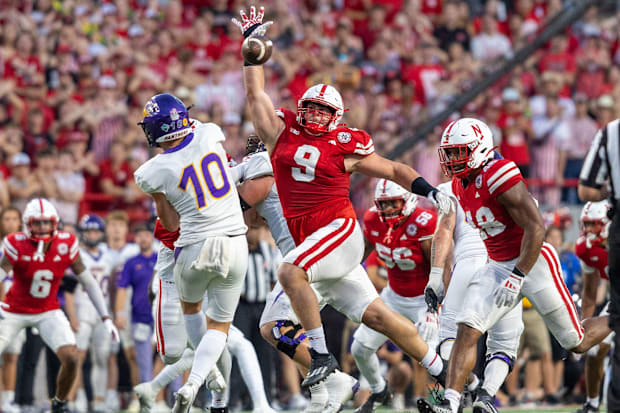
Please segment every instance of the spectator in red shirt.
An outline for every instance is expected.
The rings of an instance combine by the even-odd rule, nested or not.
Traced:
[[[386,26],[386,13],[384,7],[378,4],[374,4],[368,12],[368,20],[360,22],[354,27],[355,34],[361,38],[364,46],[364,50],[368,51],[372,46],[380,33]]]
[[[133,179],[133,172],[128,161],[128,153],[124,144],[119,141],[114,141],[110,146],[110,153],[109,158],[105,159],[100,165],[100,180],[102,192],[115,198],[109,205],[109,209],[123,209],[129,204],[137,200],[142,194]]]
[[[556,72],[561,73],[564,78],[564,84],[569,85],[573,83],[576,70],[576,64],[574,55],[568,52],[568,41],[567,36],[563,34],[559,34],[552,38],[550,48],[541,58],[538,65],[540,72],[543,73],[549,70]]]
[[[504,158],[511,160],[518,166],[521,172],[524,177],[529,177],[530,157],[528,143],[532,135],[530,117],[523,112],[522,105],[522,100],[519,91],[514,88],[506,88],[502,93],[502,99],[504,106],[504,110],[498,119],[497,124],[502,130],[502,140],[500,146],[500,151]]]
[[[603,47],[603,41],[600,37],[600,30],[595,27],[588,26],[588,30],[585,33],[586,36],[581,47],[577,52],[576,59],[577,68],[576,91],[586,94],[590,99],[599,97],[604,91],[606,70],[611,66],[611,59],[609,50]]]
[[[53,145],[54,143],[52,136],[44,130],[44,120],[45,122],[43,111],[38,107],[33,107],[28,111],[27,122],[27,127],[24,134],[24,147],[25,151],[32,159],[40,150]]]
[[[4,77],[15,79],[19,87],[23,86],[33,81],[35,76],[42,73],[42,66],[38,56],[35,54],[35,40],[31,34],[26,32],[22,32],[17,36],[15,43],[15,48],[16,54],[11,57],[5,62],[4,69]]]

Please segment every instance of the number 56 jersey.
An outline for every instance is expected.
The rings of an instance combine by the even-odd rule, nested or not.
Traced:
[[[36,256],[37,245],[22,232],[10,234],[4,240],[4,253],[13,266],[14,281],[6,296],[4,310],[12,313],[23,314],[38,314],[60,308],[57,296],[58,289],[67,269],[75,260],[79,253],[79,242],[73,234],[59,231],[53,238],[49,247],[42,258]]]
[[[489,257],[495,261],[505,261],[513,259],[519,256],[523,233],[523,229],[516,224],[503,205],[498,201],[497,197],[524,180],[515,162],[504,159],[496,159],[486,164],[475,178],[464,186],[462,179],[452,178],[452,191],[465,212],[467,222],[480,231],[480,235],[485,244]]]
[[[225,138],[219,126],[213,123],[200,124],[195,121],[197,125],[190,134],[185,137],[181,143],[150,159],[134,172],[135,183],[146,193],[162,193],[180,215],[180,236],[175,243],[176,248],[199,242],[211,236],[234,236],[246,234],[246,229],[235,184],[230,178],[226,153],[222,145]]]
[[[364,214],[364,235],[369,242],[374,245],[379,258],[386,263],[389,286],[395,293],[403,297],[415,297],[423,295],[430,269],[430,263],[424,255],[421,242],[432,238],[437,224],[437,216],[435,212],[421,208],[416,208],[405,220],[402,224],[392,230],[390,237],[386,237],[389,227],[381,221],[376,207],[372,207]]]

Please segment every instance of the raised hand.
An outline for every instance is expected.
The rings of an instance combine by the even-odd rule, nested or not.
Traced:
[[[246,15],[245,10],[240,10],[241,22],[235,18],[232,18],[232,22],[239,27],[245,38],[252,36],[263,36],[268,28],[274,23],[270,21],[263,23],[264,13],[264,7],[260,7],[257,14],[255,6],[250,6],[250,13],[249,17]]]

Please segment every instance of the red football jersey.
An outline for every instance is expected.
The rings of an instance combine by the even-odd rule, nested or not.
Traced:
[[[586,238],[582,235],[577,239],[575,247],[575,253],[585,266],[590,268],[583,268],[587,272],[593,272],[594,269],[598,270],[601,277],[608,280],[609,278],[608,255],[608,250],[599,243],[601,242],[595,242],[591,244],[590,248],[587,247]]]
[[[352,204],[349,198],[350,174],[345,170],[344,159],[347,154],[366,156],[374,152],[374,146],[371,138],[365,131],[348,128],[338,128],[318,136],[309,135],[297,122],[295,113],[286,109],[281,109],[276,113],[285,121],[285,128],[279,137],[271,156],[275,180],[283,211],[294,239],[298,245],[306,236],[327,225],[335,219],[356,217]],[[304,217],[302,224],[290,222],[299,217]]]
[[[174,242],[179,238],[180,232],[180,227],[176,232],[171,232],[165,229],[161,223],[162,222],[157,218],[154,230],[154,237],[163,243],[168,249],[174,250]]]
[[[504,207],[497,201],[497,197],[524,179],[514,161],[499,159],[488,162],[476,177],[464,187],[461,179],[453,178],[452,183],[453,192],[465,212],[468,223],[478,229],[487,249],[490,258],[496,261],[505,261],[513,259],[519,256],[520,252],[523,229],[517,225]]]
[[[79,241],[73,234],[59,231],[52,241],[42,260],[34,258],[37,250],[37,244],[28,238],[26,234],[20,232],[8,235],[4,241],[4,253],[13,266],[14,281],[5,298],[5,310],[13,313],[24,314],[37,314],[60,308],[57,296],[58,289],[67,269],[75,260],[79,253]]]
[[[389,227],[381,221],[377,209],[373,207],[364,214],[364,234],[368,241],[374,245],[380,259],[384,261],[387,268],[388,282],[393,291],[403,297],[414,297],[423,295],[430,269],[430,263],[424,255],[420,241],[432,238],[437,224],[437,216],[435,212],[421,208],[416,208],[412,214],[399,226],[393,229],[389,241],[385,239]]]

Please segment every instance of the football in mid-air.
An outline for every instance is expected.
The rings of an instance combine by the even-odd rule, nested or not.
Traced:
[[[272,53],[272,41],[263,36],[252,36],[245,39],[242,45],[242,55],[247,62],[256,65],[261,65],[267,62]]]

